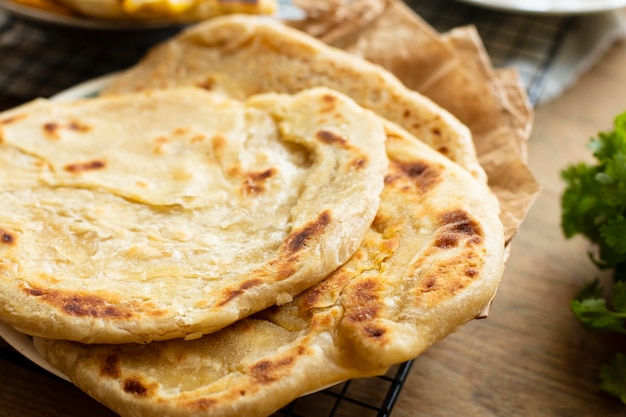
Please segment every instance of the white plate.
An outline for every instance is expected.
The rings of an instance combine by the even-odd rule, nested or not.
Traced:
[[[141,31],[180,27],[184,26],[184,23],[164,20],[145,21],[127,20],[112,20],[73,16],[69,16],[13,2],[10,0],[0,0],[0,9],[3,9],[21,18],[35,22],[57,26],[62,26],[70,28],[110,31]],[[297,20],[304,17],[302,10],[293,5],[291,0],[279,0],[279,6],[277,18],[287,20]]]
[[[34,347],[32,338],[16,330],[2,321],[0,321],[0,338],[4,339],[8,344],[25,357],[47,371],[69,382],[69,378],[48,363],[39,353]],[[112,74],[101,77],[79,84],[52,97],[51,100],[58,101],[66,101],[97,96],[111,81],[116,74]]]
[[[626,0],[457,0],[465,3],[488,8],[500,10],[521,12],[543,14],[553,14],[557,15],[570,14],[584,14],[614,10],[621,8],[626,7]]]
[[[0,320],[0,337],[3,339],[18,352],[31,361],[45,370],[69,382],[69,378],[48,363],[34,347],[32,338],[24,334],[19,332],[7,324]]]

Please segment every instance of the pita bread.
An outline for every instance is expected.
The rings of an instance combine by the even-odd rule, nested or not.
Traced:
[[[311,36],[271,19],[266,19],[255,16],[231,15],[219,17],[195,25],[172,39],[157,46],[135,66],[117,77],[104,94],[115,94],[185,85],[194,85],[237,98],[243,98],[255,93],[272,91],[290,93],[321,85],[334,89],[349,96],[362,106],[401,126],[423,141],[465,168],[481,181],[486,181],[486,176],[478,161],[469,129],[448,112],[425,96],[407,88],[390,72],[361,58],[325,44]]]
[[[143,342],[207,334],[275,303],[282,304],[326,277],[355,252],[376,214],[388,162],[384,151],[384,123],[346,97],[325,87],[308,90],[293,96],[276,94],[256,95],[242,103],[192,87],[62,103],[39,100],[0,115],[0,318],[25,334],[95,343]]]
[[[278,6],[276,0],[141,0],[55,0],[59,3],[84,16],[103,19],[121,19],[152,20],[156,19],[180,21],[193,21],[206,19],[221,15],[235,13],[242,13],[270,15],[276,13]]]
[[[303,394],[346,379],[383,373],[386,367],[415,357],[432,344],[476,316],[490,302],[501,276],[503,265],[504,237],[495,198],[484,185],[476,181],[465,171],[395,126],[388,124],[386,148],[390,161],[379,211],[360,248],[350,260],[324,281],[301,294],[288,304],[266,310],[220,331],[192,341],[174,340],[141,345],[84,345],[70,342],[36,339],[35,346],[49,362],[71,378],[75,384],[122,416],[156,415],[163,416],[266,416]]]

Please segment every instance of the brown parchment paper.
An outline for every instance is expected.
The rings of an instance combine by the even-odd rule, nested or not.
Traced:
[[[489,178],[489,185],[500,202],[507,243],[514,236],[539,192],[539,186],[527,166],[527,142],[532,128],[533,114],[525,89],[514,69],[494,69],[478,33],[473,26],[461,27],[444,34],[439,34],[401,0],[295,0],[296,4],[305,11],[306,19],[289,24],[314,36],[327,43],[363,57],[390,70],[409,87],[427,96],[452,113],[471,129],[478,157]]]

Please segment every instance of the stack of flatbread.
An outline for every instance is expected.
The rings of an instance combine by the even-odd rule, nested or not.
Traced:
[[[499,203],[487,184],[487,176],[478,160],[470,130],[448,111],[405,85],[385,69],[273,20],[235,14],[196,25],[153,49],[139,64],[118,76],[99,97],[63,103],[40,99],[0,115],[0,319],[32,337],[37,351],[81,389],[123,416],[267,416],[299,396],[348,379],[383,374],[390,366],[411,359],[470,320],[484,316],[503,274],[506,241]]]

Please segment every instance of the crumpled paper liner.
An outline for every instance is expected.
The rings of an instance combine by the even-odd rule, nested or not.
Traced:
[[[476,29],[472,26],[458,28],[443,34],[437,32],[400,0],[296,0],[295,4],[306,12],[306,19],[287,23],[314,36],[327,43],[358,55],[391,71],[409,87],[427,96],[453,114],[470,128],[473,135],[478,157],[489,178],[489,185],[500,202],[507,244],[514,236],[539,192],[539,186],[527,166],[527,142],[532,128],[533,112],[520,78],[514,69],[494,69]]]

